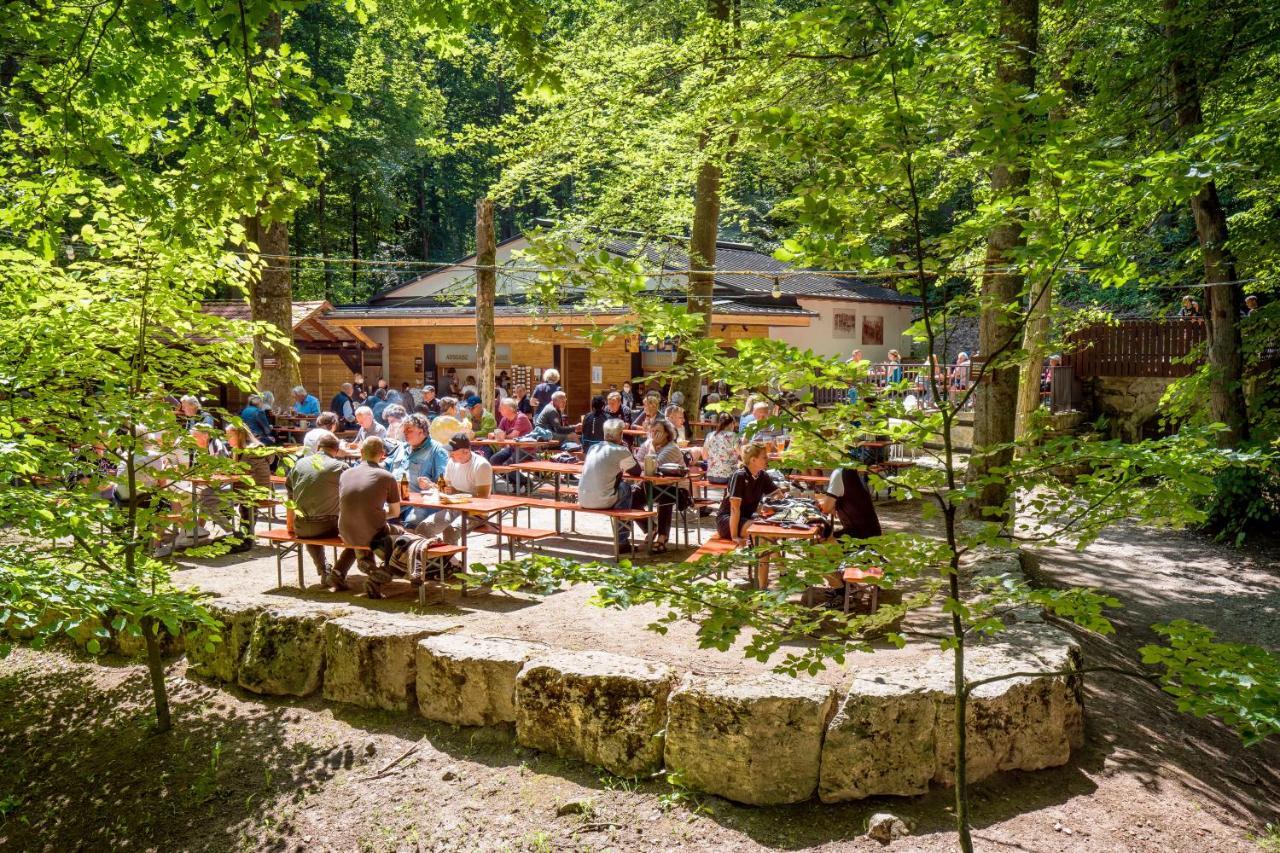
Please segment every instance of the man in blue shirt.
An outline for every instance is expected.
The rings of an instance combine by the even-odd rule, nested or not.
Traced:
[[[262,443],[268,445],[274,443],[270,423],[265,412],[262,407],[262,395],[255,394],[249,396],[246,407],[242,411],[240,416],[246,428]]]
[[[415,413],[407,416],[403,422],[404,439],[384,464],[399,482],[402,474],[407,475],[410,493],[420,493],[434,488],[435,484],[444,473],[448,462],[448,454],[443,446],[431,439],[429,432],[430,422],[423,414]],[[434,514],[436,510],[405,505],[402,509],[401,518],[406,529],[412,530],[417,524]],[[418,478],[426,478],[427,489],[422,488]]]
[[[320,413],[320,406],[318,400],[314,395],[310,395],[303,386],[299,385],[292,389],[295,400],[292,406],[294,413],[300,416],[311,417],[317,417]]]

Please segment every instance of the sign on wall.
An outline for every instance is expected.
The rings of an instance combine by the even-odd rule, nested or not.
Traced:
[[[863,319],[861,344],[866,345],[883,345],[884,331],[884,317],[878,317],[864,316]]]
[[[477,347],[473,345],[447,345],[441,344],[436,346],[436,363],[440,365],[460,365],[473,366],[477,364]],[[509,344],[496,344],[496,365],[501,366],[511,366],[511,352]]]
[[[602,365],[593,365],[591,371],[591,381],[593,385],[598,385],[603,384],[603,369]]]
[[[849,313],[835,312],[832,319],[833,329],[833,338],[842,338],[853,339],[857,337],[857,315],[854,313]]]

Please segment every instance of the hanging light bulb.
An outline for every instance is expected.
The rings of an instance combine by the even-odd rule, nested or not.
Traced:
[[[773,282],[772,297],[776,299],[780,298],[782,294],[781,292],[779,278],[774,275]]]

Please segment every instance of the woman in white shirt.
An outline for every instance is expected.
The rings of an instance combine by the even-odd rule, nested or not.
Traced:
[[[737,418],[731,414],[725,413],[718,416],[717,428],[705,436],[703,449],[706,457],[708,482],[724,485],[740,464],[740,439],[736,430]]]

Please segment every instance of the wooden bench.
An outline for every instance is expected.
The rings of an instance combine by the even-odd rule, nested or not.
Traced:
[[[296,555],[299,588],[306,589],[303,559],[304,545],[315,545],[336,549],[348,548],[358,552],[372,550],[367,547],[350,546],[339,537],[300,537],[283,528],[256,532],[257,538],[265,541],[273,547],[276,556],[278,585],[283,587],[282,570],[282,559],[292,553]],[[424,582],[419,588],[419,603],[426,603],[425,580],[429,571],[437,567],[442,584],[447,578],[447,563],[451,558],[465,552],[466,548],[459,545],[440,544],[427,549],[423,569]]]
[[[530,510],[534,507],[550,509],[556,511],[556,534],[561,533],[560,513],[565,510],[572,514],[585,513],[608,517],[611,522],[611,529],[615,560],[620,559],[621,554],[618,542],[618,534],[623,523],[637,522],[657,517],[657,511],[644,509],[600,509],[586,508],[576,503],[551,499],[527,498],[526,505]],[[635,553],[635,538],[630,536],[630,544],[631,554]],[[576,515],[572,515],[572,529],[576,529]]]
[[[696,562],[704,557],[729,553],[737,550],[738,546],[733,540],[722,539],[718,535],[710,538],[688,556],[684,562]]]
[[[505,536],[507,540],[511,558],[515,560],[517,543],[527,543],[532,551],[537,543],[542,540],[560,535],[557,531],[549,529],[528,528],[509,526],[505,526],[499,531],[495,531],[498,536],[498,549],[501,554],[502,540]]]
[[[843,572],[842,578],[844,582],[843,613],[848,614],[852,607],[854,595],[867,598],[869,613],[875,613],[879,604],[879,585],[867,582],[872,579],[883,579],[883,570],[879,567],[872,566],[865,569],[854,567],[846,568]]]

